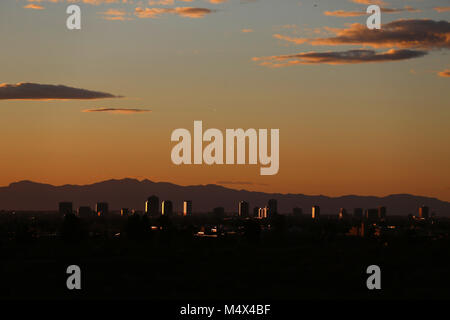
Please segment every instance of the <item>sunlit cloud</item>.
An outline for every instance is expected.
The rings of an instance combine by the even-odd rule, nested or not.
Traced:
[[[81,111],[87,113],[98,112],[103,113],[101,112],[116,114],[128,114],[147,113],[152,111],[148,109],[139,109],[133,108],[135,109],[123,108],[89,108],[91,109],[86,109]]]
[[[438,12],[440,13],[445,12],[449,12],[450,10],[450,6],[446,7],[434,7],[433,9]]]
[[[401,19],[383,25],[382,30],[370,30],[364,25],[356,23],[351,25],[346,29],[328,29],[336,35],[334,37],[324,38],[300,38],[275,35],[273,37],[298,44],[308,43],[312,45],[325,45],[329,46],[344,45],[361,45],[370,46],[376,48],[388,47],[411,48],[428,48],[426,49],[450,48],[450,23],[446,21],[437,21],[426,19]]]
[[[439,72],[438,73],[439,76],[442,77],[450,77],[450,69],[446,69],[446,70]]]
[[[194,18],[203,18],[204,16],[213,12],[214,11],[206,8],[185,7],[165,8],[146,8],[144,9],[139,7],[135,9],[135,15],[139,18],[157,18],[164,14],[175,14],[183,17]]]
[[[133,19],[127,16],[127,12],[123,10],[114,9],[110,9],[108,10],[100,13],[103,17],[103,19],[108,20],[119,21],[130,20]]]
[[[244,33],[251,33],[255,31],[252,29],[242,29],[241,32]]]
[[[93,99],[119,98],[122,97],[102,92],[76,88],[60,85],[55,85],[31,83],[26,83],[8,84],[4,83],[0,85],[0,100],[61,100],[84,99],[88,100]]]
[[[414,58],[418,58],[426,55],[427,51],[409,50],[405,49],[399,50],[391,49],[385,52],[378,52],[371,50],[358,49],[356,50],[351,50],[338,52],[334,51],[322,52],[306,52],[288,55],[284,55],[264,57],[256,57],[251,60],[259,63],[260,65],[274,68],[297,65],[320,64],[336,65],[349,64],[371,63],[375,63],[395,61],[406,60]]]
[[[35,4],[30,3],[30,4],[24,6],[24,8],[28,9],[41,10],[46,9],[43,6]]]
[[[328,16],[343,17],[352,17],[369,15],[371,13],[368,13],[364,10],[356,11],[336,10],[334,11],[326,11],[325,10],[324,15]],[[381,8],[381,12],[389,14],[393,14],[405,12],[421,12],[421,10],[408,6],[403,7],[405,8],[391,8],[383,7]]]

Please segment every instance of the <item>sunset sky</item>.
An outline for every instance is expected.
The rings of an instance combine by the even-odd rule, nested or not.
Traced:
[[[450,202],[450,2],[446,0],[310,0],[195,0],[189,1],[75,0],[1,0],[0,5],[1,72],[0,77],[0,186],[22,180],[56,184],[83,184],[126,177],[170,182],[185,185],[214,183],[234,188],[269,192],[338,195],[383,195],[405,193],[436,197]],[[205,165],[177,166],[171,163],[171,132],[179,127],[193,131],[193,120],[202,120],[204,128],[280,129],[280,169],[276,176],[259,176],[260,165]],[[382,31],[371,31],[366,28],[366,8],[370,3],[382,6]],[[82,30],[66,29],[66,7],[73,2],[82,9]]]

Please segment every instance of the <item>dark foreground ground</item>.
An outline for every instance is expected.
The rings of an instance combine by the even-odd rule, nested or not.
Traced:
[[[345,237],[327,240],[298,239],[294,241],[268,241],[257,243],[248,243],[234,239],[194,238],[178,239],[176,243],[158,242],[154,240],[104,239],[88,239],[76,244],[71,244],[58,240],[39,239],[29,243],[10,243],[2,246],[0,253],[0,299],[150,299],[175,300],[260,299],[281,300],[316,299],[450,299],[450,243],[448,239],[429,241],[399,239],[387,242],[371,239]],[[82,272],[82,290],[76,292],[66,289],[66,267],[73,264],[80,265]],[[382,273],[382,291],[369,291],[366,286],[366,267],[373,264],[380,265]]]

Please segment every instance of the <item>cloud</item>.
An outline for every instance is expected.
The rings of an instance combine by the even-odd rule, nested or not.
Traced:
[[[433,9],[438,12],[440,13],[444,12],[448,12],[450,11],[450,7],[434,7]]]
[[[376,5],[383,6],[387,5],[387,3],[381,0],[350,0],[350,2],[357,3],[357,4],[372,5]]]
[[[159,17],[164,14],[175,14],[183,17],[194,18],[203,18],[204,16],[213,12],[214,11],[206,8],[185,7],[165,8],[146,8],[144,9],[139,7],[135,9],[135,15],[140,18],[155,18]]]
[[[102,15],[103,15],[103,19],[108,20],[118,21],[131,20],[131,18],[127,17],[127,12],[123,11],[125,10],[112,9],[112,8],[104,12],[99,13]]]
[[[118,108],[96,108],[94,109],[86,109],[81,112],[85,112],[89,113],[94,112],[103,112],[117,114],[129,114],[144,113],[151,112],[151,110],[145,109],[138,109]]]
[[[439,72],[438,73],[439,76],[442,77],[450,77],[450,69],[446,69],[446,70]]]
[[[339,52],[334,51],[322,52],[307,52],[289,55],[284,55],[265,57],[256,57],[251,60],[258,62],[260,65],[270,67],[282,67],[295,65],[316,64],[325,64],[334,65],[349,64],[370,63],[383,62],[398,61],[421,57],[428,53],[424,51],[410,50],[405,49],[399,50],[391,49],[385,52],[378,52],[371,50],[358,49]]]
[[[254,31],[253,29],[242,29],[241,32],[244,33],[250,33]]]
[[[46,9],[42,6],[38,5],[30,3],[31,4],[29,4],[25,6],[23,7],[27,9],[41,10]]]
[[[426,19],[401,19],[383,25],[381,30],[370,30],[364,25],[356,23],[351,25],[346,29],[330,29],[335,35],[334,37],[324,38],[296,38],[274,35],[274,37],[298,44],[307,43],[314,45],[325,45],[329,46],[342,45],[361,45],[370,46],[376,48],[388,47],[411,48],[424,48],[429,49],[450,48],[450,23],[446,21],[437,21]]]
[[[76,88],[60,85],[39,84],[33,83],[26,83],[8,84],[4,83],[0,85],[0,100],[61,100],[84,99],[120,98],[122,96],[117,96],[107,93]]]
[[[326,11],[325,10],[324,15],[328,16],[343,17],[352,17],[368,15],[371,14],[364,11],[350,11],[340,10],[336,10],[334,11]],[[383,7],[381,8],[381,12],[389,14],[392,14],[404,12],[420,12],[421,10],[413,8],[409,6],[404,6],[406,7],[398,9],[394,8],[389,8]]]

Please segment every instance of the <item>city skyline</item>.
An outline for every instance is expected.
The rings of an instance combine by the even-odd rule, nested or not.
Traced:
[[[135,178],[186,185],[216,184],[238,189],[275,193],[323,194],[332,197],[355,194],[381,196],[393,194],[415,194],[450,201],[450,125],[448,59],[450,32],[448,1],[384,1],[382,16],[382,36],[370,38],[364,28],[367,5],[350,1],[321,1],[315,5],[307,1],[168,1],[167,5],[116,1],[75,1],[82,9],[82,30],[70,31],[65,28],[67,1],[8,1],[0,2],[2,50],[2,75],[0,79],[0,124],[2,169],[0,187],[23,179],[55,185],[76,184],[82,185],[110,179]],[[177,128],[191,128],[194,120],[201,120],[207,128],[280,128],[280,154],[279,173],[273,176],[260,176],[258,165],[212,166],[205,165],[177,166],[170,161],[171,148],[170,133]],[[404,33],[410,34],[412,39],[404,38]]]

